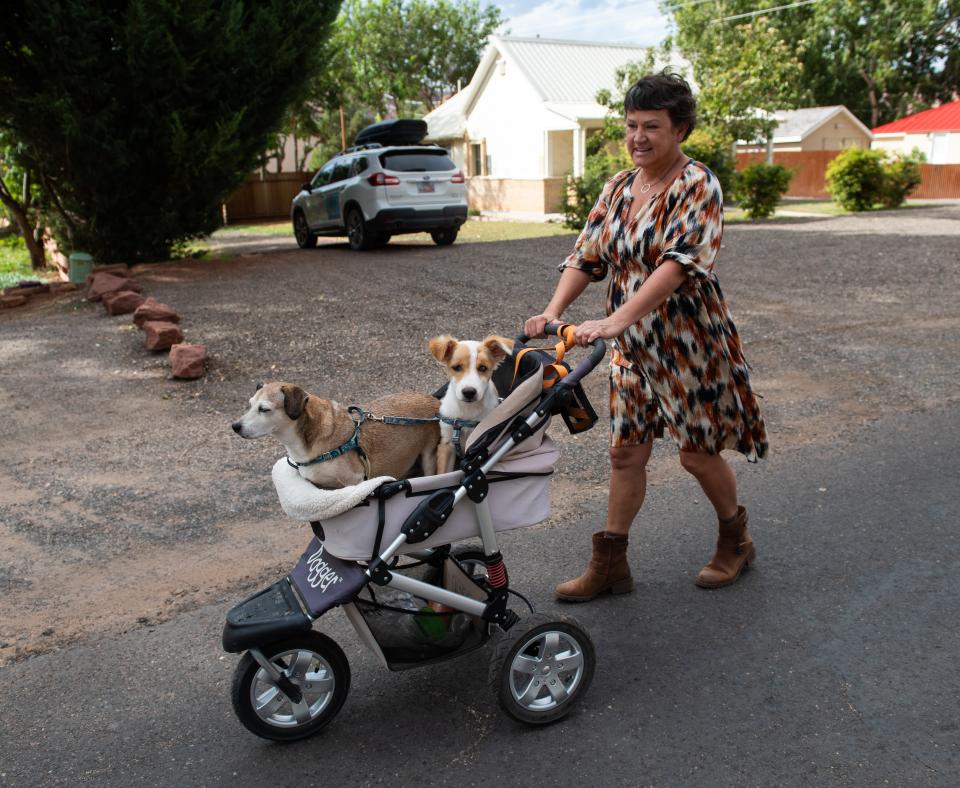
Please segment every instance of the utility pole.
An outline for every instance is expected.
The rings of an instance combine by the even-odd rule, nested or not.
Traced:
[[[343,105],[340,105],[339,112],[340,121],[341,139],[342,145],[341,149],[346,151],[347,145],[346,140],[345,121],[344,110]]]

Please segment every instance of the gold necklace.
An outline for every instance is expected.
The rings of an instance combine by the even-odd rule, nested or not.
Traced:
[[[671,164],[669,168],[665,171],[661,177],[649,183],[644,183],[643,178],[644,168],[641,167],[639,171],[641,182],[640,194],[647,194],[651,188],[663,179],[675,166],[678,161],[686,154],[681,153]]]

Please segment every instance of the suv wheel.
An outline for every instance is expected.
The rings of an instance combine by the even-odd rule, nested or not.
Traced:
[[[317,236],[310,231],[303,212],[298,210],[295,214],[293,220],[293,225],[295,238],[299,247],[305,249],[316,247],[317,241]]]
[[[432,231],[430,234],[433,240],[436,245],[441,246],[449,245],[453,244],[457,237],[459,228],[455,227]]]
[[[370,231],[359,209],[353,208],[346,214],[346,226],[350,248],[356,251],[368,250],[376,246],[377,234]]]

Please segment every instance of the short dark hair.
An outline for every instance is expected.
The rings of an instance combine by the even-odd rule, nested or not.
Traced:
[[[679,75],[666,69],[661,72],[643,77],[630,87],[625,96],[624,107],[625,112],[641,110],[667,110],[672,124],[675,128],[686,124],[686,131],[683,140],[687,139],[696,126],[696,100],[688,83]]]

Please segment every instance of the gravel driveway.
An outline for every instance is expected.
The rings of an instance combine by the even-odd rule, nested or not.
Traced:
[[[200,605],[227,589],[244,590],[286,571],[304,543],[304,533],[279,510],[268,473],[281,448],[270,441],[242,441],[229,429],[259,380],[283,379],[344,403],[359,403],[400,389],[434,390],[444,378],[425,348],[429,336],[448,332],[464,338],[516,333],[523,318],[544,307],[572,238],[557,237],[504,243],[392,246],[360,255],[337,243],[309,251],[274,249],[228,259],[139,266],[134,272],[149,294],[180,311],[187,340],[208,344],[212,357],[208,377],[198,382],[169,381],[165,357],[148,355],[127,316],[112,318],[77,297],[30,312],[0,314],[0,399],[6,416],[0,460],[0,663],[60,647],[78,639],[154,623]],[[955,301],[960,282],[960,207],[951,205],[859,216],[730,225],[717,268],[762,396],[774,464],[790,463],[791,451],[802,446],[857,442],[863,424],[894,412],[919,411],[958,401],[955,381],[960,362],[960,319]],[[553,485],[554,513],[542,528],[558,528],[603,510],[607,478],[604,427],[574,438],[553,428],[564,449]],[[659,444],[651,470],[652,486],[682,474],[669,445]],[[577,321],[601,313],[604,288],[591,287],[567,317]],[[600,369],[588,382],[588,392],[599,412],[606,412],[606,374]],[[753,470],[738,457],[733,460],[742,475]]]

